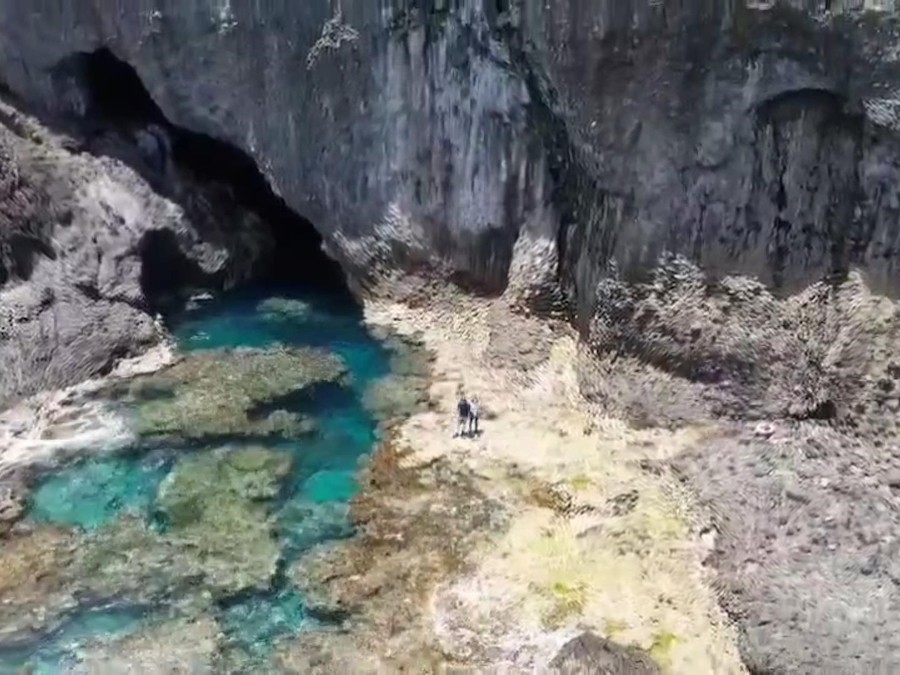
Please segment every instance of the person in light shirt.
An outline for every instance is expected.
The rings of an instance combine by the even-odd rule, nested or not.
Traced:
[[[478,435],[479,431],[479,421],[480,409],[479,402],[477,397],[473,397],[469,403],[468,431],[470,436]]]

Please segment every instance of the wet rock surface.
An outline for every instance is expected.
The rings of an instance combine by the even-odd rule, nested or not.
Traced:
[[[448,661],[433,638],[427,601],[437,584],[461,571],[475,545],[503,530],[506,521],[502,505],[480,493],[471,478],[440,462],[425,466],[403,465],[407,453],[389,440],[380,448],[363,474],[364,490],[353,505],[352,516],[359,532],[351,541],[318,547],[300,559],[290,572],[293,582],[304,594],[311,606],[326,614],[344,616],[350,635],[346,653],[339,637],[320,646],[319,668],[351,658],[366,672],[374,664],[394,668],[447,665]],[[285,647],[280,658],[285,662],[310,663],[304,640]]]

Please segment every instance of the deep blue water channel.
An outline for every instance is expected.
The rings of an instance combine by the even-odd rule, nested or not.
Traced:
[[[304,346],[319,347],[341,356],[352,376],[347,386],[327,385],[314,388],[314,396],[296,404],[315,420],[316,433],[300,440],[267,440],[272,447],[292,455],[292,470],[282,484],[282,495],[274,508],[283,569],[313,544],[353,534],[348,515],[349,502],[357,490],[356,477],[361,456],[370,452],[377,441],[377,421],[362,407],[362,393],[372,381],[389,373],[390,351],[365,330],[360,309],[346,296],[282,291],[274,292],[242,291],[197,304],[169,321],[180,348],[186,351],[243,347]],[[152,521],[158,489],[184,449],[163,446],[79,461],[41,479],[32,494],[31,521],[79,528],[88,535],[129,513]],[[215,611],[219,628],[233,644],[263,664],[276,639],[320,624],[324,619],[310,615],[302,599],[285,579],[276,579],[271,591],[239,596],[219,605]],[[28,664],[34,673],[58,673],[77,661],[79,649],[93,642],[145,629],[166,614],[166,608],[151,612],[116,608],[75,612],[57,632],[26,648],[0,653],[0,673],[13,672]],[[263,311],[263,302],[274,296],[295,301],[294,312],[275,313]],[[192,453],[212,452],[221,445],[221,439],[214,445],[190,449]]]

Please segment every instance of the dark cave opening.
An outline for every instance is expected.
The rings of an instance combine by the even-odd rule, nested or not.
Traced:
[[[142,262],[140,280],[141,286],[149,300],[157,302],[149,308],[154,311],[161,309],[166,299],[177,297],[182,289],[201,286],[212,281],[199,273],[194,263],[187,258],[181,251],[175,236],[170,230],[151,230],[144,235],[139,244],[139,253]]]
[[[309,221],[294,211],[273,190],[253,159],[241,149],[227,142],[174,125],[167,119],[146,88],[134,68],[114,55],[108,48],[75,54],[58,67],[58,71],[76,85],[86,101],[78,126],[88,137],[101,135],[111,130],[130,132],[155,126],[165,132],[170,146],[158,145],[163,154],[154,170],[158,171],[169,161],[188,170],[198,183],[222,185],[242,207],[257,215],[269,228],[274,244],[253,269],[251,283],[265,285],[298,286],[350,295],[341,266],[323,251],[321,235]],[[148,269],[141,275],[147,299],[172,294],[183,284],[222,284],[224,279],[205,278],[191,261],[178,254],[178,246],[173,237],[151,232],[141,243],[142,260]],[[147,175],[147,166],[133,166],[156,188],[160,187],[158,177]],[[156,271],[167,265],[171,265],[168,272]],[[178,195],[164,194],[176,201]]]

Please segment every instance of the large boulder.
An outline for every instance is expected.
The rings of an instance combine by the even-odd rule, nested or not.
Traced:
[[[567,642],[560,650],[551,662],[550,667],[556,672],[568,675],[659,675],[661,671],[651,658],[638,650],[625,648],[591,633],[586,632]]]

